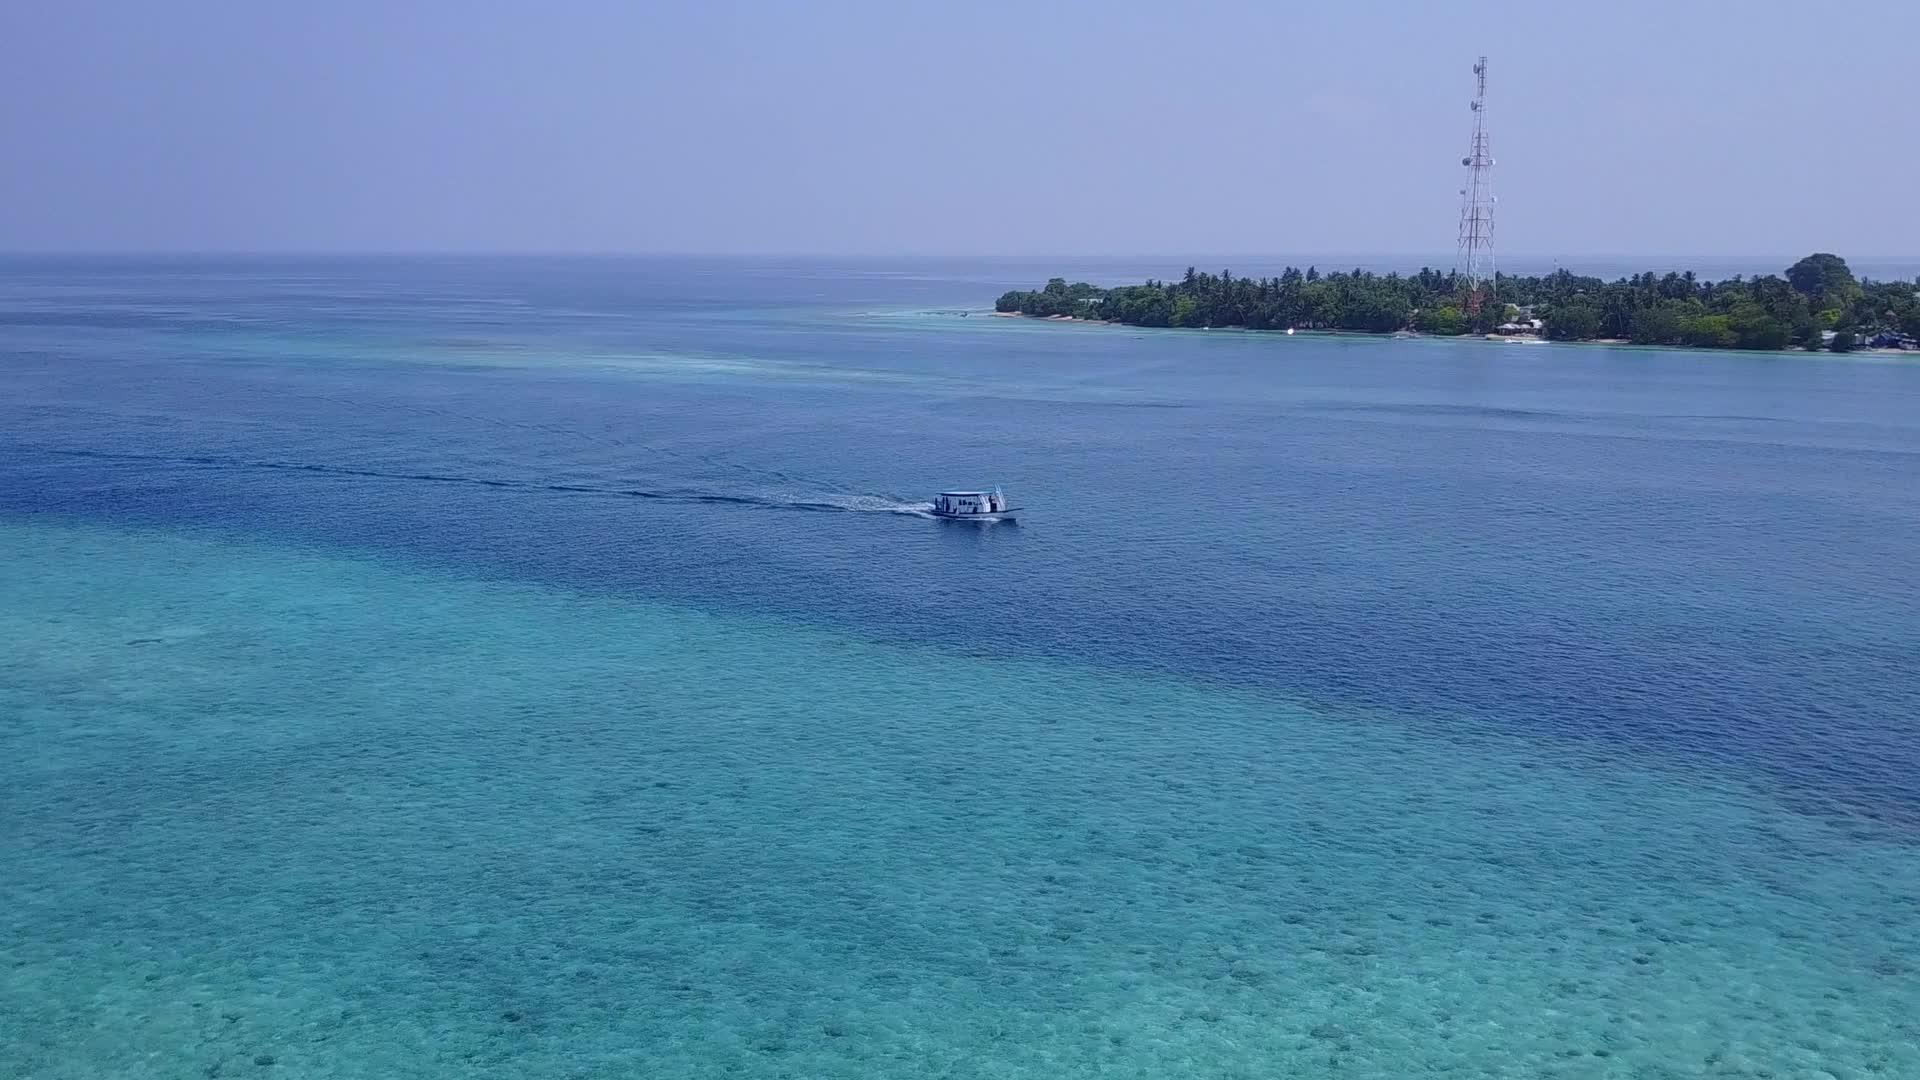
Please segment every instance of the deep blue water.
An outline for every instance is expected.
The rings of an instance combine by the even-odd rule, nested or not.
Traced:
[[[0,736],[1,887],[0,1070],[10,1075],[633,1075],[1267,1076],[1920,1074],[1920,731],[1920,364],[1914,361],[1092,327],[989,318],[992,297],[1049,275],[1036,261],[286,260],[10,260],[0,265]],[[996,483],[1030,509],[1017,526],[954,527],[917,512],[937,488]],[[1079,264],[1074,275],[1117,281],[1182,270],[1141,260]]]

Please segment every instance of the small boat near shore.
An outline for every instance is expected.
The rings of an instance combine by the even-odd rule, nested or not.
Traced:
[[[932,502],[930,512],[934,517],[947,520],[989,522],[1012,521],[1019,508],[1012,507],[1002,492],[996,488],[990,492],[980,491],[947,491],[939,493]]]

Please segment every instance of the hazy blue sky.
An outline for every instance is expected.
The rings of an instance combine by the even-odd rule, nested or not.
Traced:
[[[1920,1],[1870,0],[1829,8],[1782,0],[1487,4],[1098,2],[544,3],[8,0],[0,8],[0,249],[653,251],[870,253],[1389,252],[1452,250],[1474,54],[1489,52],[1500,249],[1527,253],[1920,253],[1920,91],[1908,53],[1920,38]]]

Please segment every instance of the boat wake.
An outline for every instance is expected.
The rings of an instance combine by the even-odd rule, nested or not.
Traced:
[[[780,491],[719,491],[696,488],[653,488],[480,476],[461,473],[383,470],[331,464],[190,454],[178,455],[35,447],[38,452],[53,456],[104,461],[182,466],[221,471],[261,471],[299,473],[370,480],[442,484],[576,495],[593,495],[678,503],[728,505],[809,512],[885,514],[930,517],[930,504],[887,493]]]
[[[914,502],[905,500],[898,496],[878,494],[855,494],[842,496],[833,496],[817,503],[794,504],[796,508],[859,513],[874,513],[926,517],[930,517],[931,504],[926,502]]]

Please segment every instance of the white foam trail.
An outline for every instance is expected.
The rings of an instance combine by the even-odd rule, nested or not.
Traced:
[[[791,505],[813,508],[838,510],[857,513],[877,513],[922,516],[929,516],[931,503],[906,501],[896,496],[855,493],[837,493],[789,500]]]

